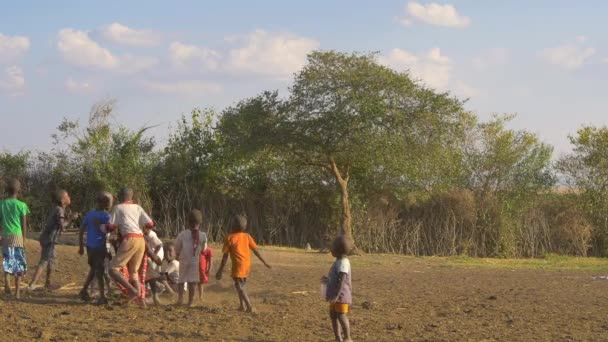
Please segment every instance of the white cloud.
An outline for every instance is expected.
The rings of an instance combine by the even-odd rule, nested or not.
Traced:
[[[216,94],[221,93],[222,89],[220,85],[214,83],[198,80],[183,80],[181,81],[144,81],[140,83],[143,88],[151,92],[166,94],[186,94],[190,95],[203,94]]]
[[[289,76],[303,67],[306,62],[307,54],[319,46],[319,42],[309,38],[302,37],[287,33],[271,33],[258,29],[249,34],[244,41],[244,46],[230,50],[227,69],[232,72],[241,72],[261,74],[282,78]]]
[[[206,70],[218,70],[220,63],[220,55],[217,51],[210,49],[193,45],[187,45],[180,42],[173,42],[169,47],[169,57],[173,65],[179,67],[189,67],[200,68]]]
[[[6,63],[14,61],[23,56],[29,49],[30,45],[30,41],[28,37],[22,36],[12,36],[4,35],[0,32],[0,63]]]
[[[149,30],[137,30],[116,22],[102,28],[101,33],[104,39],[113,43],[129,46],[142,47],[150,47],[158,45],[161,39],[161,35],[155,31]]]
[[[581,39],[582,36],[578,36],[575,43],[568,43],[555,47],[547,48],[539,52],[539,56],[545,61],[550,64],[573,70],[580,68],[597,52],[593,47],[586,47],[582,45],[586,39]]]
[[[448,27],[461,28],[469,26],[471,22],[470,18],[459,14],[455,7],[449,4],[443,4],[432,3],[425,5],[415,2],[409,2],[406,6],[405,12],[406,12],[405,16],[399,19],[400,22],[405,25],[410,25],[416,22],[420,22],[432,25]]]
[[[509,61],[510,57],[510,50],[503,48],[493,48],[484,52],[478,56],[473,59],[473,65],[477,70],[483,71],[489,69],[493,67],[500,66],[505,64]]]
[[[64,59],[69,63],[77,66],[104,70],[124,72],[135,72],[151,68],[157,64],[157,58],[149,57],[127,55],[117,56],[113,54],[107,49],[101,46],[90,38],[87,32],[67,28],[60,30],[58,36],[57,48]]]
[[[479,95],[480,95],[480,91],[477,89],[462,81],[456,81],[453,87],[453,90],[456,95],[467,98],[475,97]]]
[[[447,90],[450,81],[452,65],[451,61],[447,56],[441,55],[440,48],[434,48],[430,50],[425,54],[415,55],[403,50],[396,48],[391,51],[387,56],[379,56],[380,63],[399,71],[408,71],[413,78],[418,79],[430,87],[440,90]]]
[[[88,93],[94,90],[94,88],[91,83],[90,83],[86,81],[77,81],[71,78],[71,77],[66,80],[65,85],[66,89],[71,92],[74,93]]]
[[[10,66],[5,69],[3,74],[0,74],[0,92],[6,94],[10,96],[15,96],[22,95],[25,89],[25,80],[22,69],[16,66]]]

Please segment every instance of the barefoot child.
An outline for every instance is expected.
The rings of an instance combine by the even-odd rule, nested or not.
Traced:
[[[80,244],[79,254],[84,255],[84,233],[86,229],[86,247],[88,259],[88,263],[90,268],[89,272],[79,296],[84,301],[89,301],[90,297],[88,289],[93,280],[96,279],[100,296],[96,304],[107,304],[105,292],[105,262],[107,257],[106,238],[107,231],[106,226],[110,220],[109,210],[112,205],[112,195],[106,192],[100,192],[97,197],[97,208],[88,212],[85,217],[80,228],[79,240]]]
[[[199,259],[199,271],[200,281],[198,285],[198,291],[199,301],[202,301],[204,283],[206,285],[209,281],[209,275],[211,271],[212,267],[212,262],[211,260],[213,256],[213,252],[208,245],[201,253]]]
[[[46,276],[45,287],[52,291],[51,277],[56,261],[56,255],[55,248],[59,236],[65,228],[69,226],[78,216],[77,214],[69,214],[66,209],[70,206],[71,200],[67,191],[63,190],[58,190],[53,194],[53,198],[55,205],[49,214],[46,226],[40,236],[41,255],[39,263],[31,281],[29,285],[30,290],[35,286],[45,268],[46,268]]]
[[[350,332],[349,321],[346,315],[352,302],[351,271],[350,263],[347,257],[348,253],[352,250],[352,244],[349,239],[343,236],[339,236],[332,243],[331,253],[336,259],[329,272],[328,276],[322,278],[322,282],[327,283],[326,300],[330,303],[329,309],[332,326],[336,341],[342,341],[347,342],[351,341]],[[341,334],[340,327],[343,329]]]
[[[120,191],[119,199],[121,203],[114,207],[109,226],[112,229],[117,229],[121,238],[120,243],[115,256],[112,260],[110,272],[111,278],[118,284],[127,290],[129,300],[140,298],[141,293],[140,274],[142,269],[145,273],[145,265],[141,266],[145,263],[146,245],[141,227],[143,226],[151,228],[154,227],[154,223],[142,207],[133,202],[134,192],[129,188],[125,188]],[[122,268],[126,268],[129,275],[129,281],[121,273]],[[145,305],[144,300],[140,304]]]
[[[205,232],[201,232],[200,228],[203,219],[201,211],[194,209],[189,213],[188,220],[188,228],[180,233],[175,240],[175,249],[177,258],[179,261],[179,271],[178,298],[177,305],[183,304],[184,284],[187,284],[188,292],[188,306],[192,306],[194,301],[195,287],[200,282],[199,267],[199,257],[201,253],[207,246],[207,236]]]
[[[8,198],[4,200],[0,201],[0,225],[2,229],[2,243],[3,265],[5,294],[11,294],[8,275],[13,275],[15,279],[15,298],[20,299],[20,282],[27,270],[27,266],[24,245],[24,238],[27,232],[27,216],[30,212],[28,206],[23,202],[18,199],[21,192],[21,183],[17,180],[10,180],[6,188]]]
[[[246,286],[251,267],[251,262],[250,249],[255,254],[266,267],[272,268],[263,258],[258,251],[256,243],[250,235],[245,232],[247,228],[247,219],[241,215],[236,215],[232,221],[232,233],[226,237],[222,252],[223,256],[221,263],[216,275],[216,280],[221,280],[223,271],[229,255],[230,257],[232,266],[231,273],[239,299],[240,304],[239,311],[253,312],[253,308],[246,291]]]

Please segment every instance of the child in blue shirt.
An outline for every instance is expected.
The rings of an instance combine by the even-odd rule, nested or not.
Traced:
[[[97,304],[107,304],[107,300],[104,289],[105,261],[107,256],[106,237],[107,231],[106,226],[110,221],[111,217],[109,213],[113,200],[112,195],[106,192],[100,192],[97,198],[97,208],[88,212],[85,217],[80,228],[80,245],[79,254],[84,255],[84,233],[86,229],[86,248],[90,270],[83,287],[79,294],[80,298],[85,301],[90,301],[90,296],[88,292],[88,288],[93,279],[97,279],[100,296]]]

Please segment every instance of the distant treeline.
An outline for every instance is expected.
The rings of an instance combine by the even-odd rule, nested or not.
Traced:
[[[161,235],[174,236],[183,226],[189,209],[201,208],[210,237],[219,241],[226,233],[228,218],[235,213],[247,214],[251,231],[261,243],[322,248],[339,231],[352,235],[358,247],[367,252],[391,252],[415,255],[461,255],[499,257],[537,257],[549,253],[605,256],[608,252],[608,127],[582,127],[571,139],[573,153],[552,163],[552,147],[540,141],[534,133],[507,128],[512,116],[497,116],[485,122],[464,109],[464,102],[448,93],[440,93],[412,79],[407,73],[396,72],[377,63],[375,55],[320,51],[310,54],[307,65],[296,75],[286,97],[268,90],[218,112],[210,109],[195,109],[172,128],[167,145],[159,147],[144,127],[136,130],[114,123],[121,119],[111,117],[115,102],[105,100],[93,106],[86,124],[65,119],[59,124],[51,152],[0,153],[0,180],[18,176],[26,185],[25,199],[32,209],[32,228],[41,230],[50,204],[50,192],[61,187],[71,192],[74,210],[85,211],[93,207],[96,192],[103,189],[115,193],[126,184],[136,189],[138,201],[156,218]],[[557,177],[569,185],[556,190]]]

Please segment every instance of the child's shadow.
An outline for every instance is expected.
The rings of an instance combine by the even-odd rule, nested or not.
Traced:
[[[26,303],[42,305],[52,304],[72,306],[78,306],[87,305],[87,303],[81,301],[73,295],[65,294],[59,294],[44,292],[39,292],[37,293],[32,293],[26,296],[22,297],[19,301]]]

